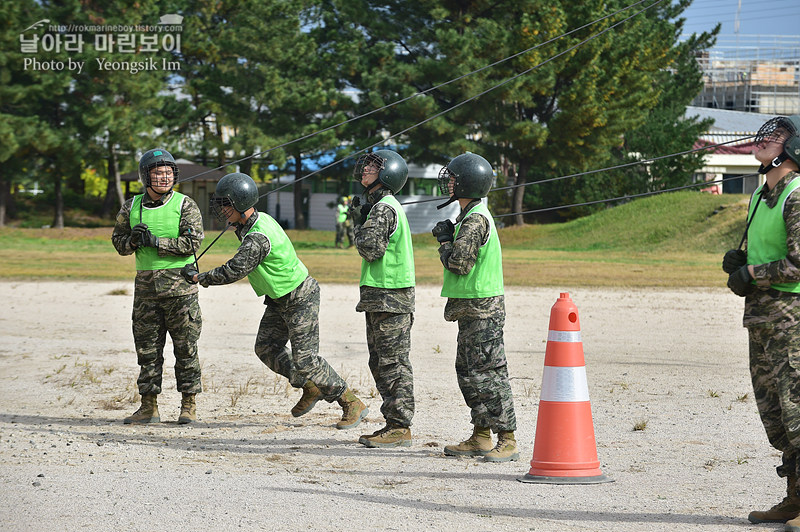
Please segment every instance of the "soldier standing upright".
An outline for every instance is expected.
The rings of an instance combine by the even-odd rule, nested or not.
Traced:
[[[449,202],[458,201],[462,209],[454,225],[450,220],[438,221],[432,232],[440,244],[440,259],[445,269],[441,295],[448,298],[444,312],[445,320],[458,322],[456,370],[458,384],[467,405],[470,409],[473,432],[470,438],[458,444],[445,446],[444,453],[451,456],[484,456],[484,461],[501,462],[519,459],[515,436],[516,420],[504,349],[503,334],[505,314],[501,247],[491,213],[481,200],[488,195],[494,176],[493,167],[482,157],[468,152],[454,158],[439,172],[440,193],[451,196]],[[498,434],[497,444],[492,446],[491,430]]]
[[[225,175],[218,183],[215,192],[210,199],[210,207],[220,221],[232,224],[241,243],[235,255],[223,265],[201,274],[190,263],[182,272],[188,282],[198,282],[203,286],[230,284],[246,277],[257,295],[264,296],[265,310],[260,323],[255,345],[255,352],[259,359],[272,370],[287,378],[292,387],[304,389],[301,398],[291,410],[292,416],[299,417],[310,411],[319,400],[337,401],[343,410],[342,419],[335,425],[339,429],[355,428],[368,413],[368,408],[356,397],[347,384],[319,353],[319,322],[320,290],[319,285],[296,255],[293,245],[279,224],[270,216],[254,209],[259,197],[257,186],[251,177],[241,172]],[[291,350],[287,349],[287,342],[291,342]]]
[[[172,190],[179,176],[178,168],[172,155],[162,148],[146,151],[139,161],[139,176],[146,192],[126,201],[117,215],[111,241],[120,255],[136,254],[136,270],[132,319],[134,340],[140,371],[137,382],[142,406],[132,415],[124,419],[124,424],[154,423],[160,421],[156,397],[162,390],[163,351],[167,332],[173,341],[177,388],[183,395],[178,423],[185,424],[196,420],[195,395],[202,391],[200,366],[197,347],[202,324],[197,287],[186,282],[181,275],[181,267],[192,263],[194,253],[203,241],[202,219],[198,206],[191,198]]]
[[[800,404],[800,230],[800,173],[800,114],[788,117],[776,117],[765,123],[756,135],[756,158],[761,164],[758,172],[765,175],[765,183],[754,192],[749,205],[746,252],[738,249],[728,251],[723,260],[723,270],[729,274],[728,286],[736,294],[745,298],[743,323],[749,333],[749,365],[756,403],[770,444],[782,453],[782,464],[776,468],[778,476],[787,478],[786,498],[768,510],[751,512],[748,517],[751,523],[786,522],[785,530],[800,532]]]
[[[394,196],[407,182],[408,168],[403,158],[394,151],[384,149],[363,155],[356,163],[353,175],[365,188],[366,205],[355,205],[355,246],[362,258],[361,276],[359,284],[360,298],[356,311],[365,313],[367,342],[369,353],[369,367],[383,401],[381,410],[386,422],[385,426],[374,433],[362,435],[358,441],[368,447],[411,446],[411,423],[414,412],[413,372],[409,356],[415,297],[415,270],[410,228],[402,207]]]

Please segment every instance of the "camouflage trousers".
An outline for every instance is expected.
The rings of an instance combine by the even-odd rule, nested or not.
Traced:
[[[335,246],[343,245],[345,236],[346,235],[348,239],[348,245],[352,245],[354,240],[354,229],[352,223],[342,222],[337,222],[335,226],[336,230],[335,237]]]
[[[504,318],[472,319],[463,318],[458,320],[457,352],[455,365],[458,384],[467,405],[471,410],[471,423],[476,426],[490,428],[495,432],[516,430],[516,421],[512,393],[510,385],[504,348],[503,334]]]
[[[326,401],[332,402],[340,397],[347,388],[347,384],[329,364],[326,360],[319,355],[319,324],[320,290],[318,284],[307,297],[292,299],[288,296],[268,304],[260,323],[255,346],[255,352],[259,359],[273,371],[287,378],[293,388],[301,388],[307,381],[311,381],[318,387]],[[287,347],[287,342],[291,342],[291,352]]]
[[[800,474],[800,326],[781,329],[763,325],[748,327],[750,368],[756,404],[770,444],[782,453],[782,463],[777,469],[779,476],[785,477],[791,474]]]
[[[137,382],[140,395],[159,394],[162,390],[162,373],[164,361],[163,352],[168,332],[172,340],[175,359],[175,375],[178,392],[196,394],[202,391],[200,362],[196,345],[202,329],[202,319],[197,293],[188,295],[155,299],[134,297],[132,320],[133,334],[140,372]]]
[[[400,314],[385,312],[366,312],[366,335],[369,354],[369,366],[382,400],[381,412],[387,423],[403,427],[410,427],[415,409],[412,366],[409,357],[411,328],[413,324],[413,313]]]

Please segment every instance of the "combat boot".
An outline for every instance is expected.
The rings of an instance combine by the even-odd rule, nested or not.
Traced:
[[[160,419],[157,403],[157,394],[146,394],[141,396],[141,405],[139,409],[130,416],[125,418],[123,422],[125,424],[136,424],[159,423]]]
[[[301,397],[295,406],[291,410],[292,417],[300,417],[312,410],[316,403],[323,398],[322,393],[314,383],[308,380],[302,388],[303,392]]]
[[[407,447],[410,447],[412,443],[411,432],[410,428],[395,425],[389,423],[381,429],[370,435],[362,435],[358,441],[362,444],[369,448]]]
[[[336,425],[336,429],[349,429],[358,426],[363,418],[368,414],[369,410],[365,404],[353,394],[349,386],[337,401],[343,409],[343,414],[341,420]]]
[[[792,475],[787,478],[787,496],[781,501],[768,510],[764,511],[754,511],[749,514],[748,519],[751,523],[787,523],[787,528],[790,524],[786,521],[800,521],[796,519],[800,514],[800,498],[797,494],[796,487],[797,477]],[[793,526],[800,526],[799,522]]]
[[[515,438],[513,431],[500,431],[498,434],[498,441],[495,447],[488,453],[484,457],[484,461],[489,462],[501,462],[514,461],[519,459],[519,454]]]
[[[450,456],[484,456],[490,452],[493,448],[490,429],[487,427],[482,427],[474,426],[473,433],[467,440],[463,441],[456,445],[449,445],[444,447],[444,454]]]
[[[182,396],[180,414],[177,423],[180,424],[188,424],[197,420],[196,413],[196,405],[195,394],[183,393]]]

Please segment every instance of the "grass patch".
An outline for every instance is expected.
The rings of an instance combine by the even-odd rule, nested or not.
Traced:
[[[738,244],[744,227],[747,199],[745,195],[716,196],[690,191],[683,191],[640,199],[563,224],[513,226],[498,230],[503,249],[505,283],[510,286],[686,287],[725,287],[726,278],[720,268],[721,254]],[[134,258],[118,256],[110,241],[112,227],[93,228],[39,229],[0,228],[0,279],[132,280],[135,274]],[[287,234],[312,275],[322,283],[358,284],[361,260],[355,249],[335,249],[333,231],[289,230]],[[442,274],[437,242],[428,233],[413,236],[417,284],[441,284]],[[200,260],[201,272],[221,265],[235,253],[240,242],[229,229]],[[208,232],[200,251],[205,249],[220,232]]]

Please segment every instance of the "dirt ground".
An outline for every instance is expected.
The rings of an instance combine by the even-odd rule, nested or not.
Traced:
[[[348,431],[335,430],[339,406],[323,402],[301,419],[288,414],[299,394],[259,362],[252,350],[263,306],[246,283],[200,290],[204,323],[200,347],[205,392],[198,397],[198,424],[177,426],[180,397],[175,388],[170,343],[160,408],[162,424],[126,427],[121,420],[135,409],[136,360],[130,328],[132,282],[0,282],[0,480],[1,530],[456,530],[782,530],[782,525],[751,526],[745,519],[750,509],[767,507],[781,498],[785,487],[773,472],[780,458],[768,444],[759,421],[748,376],[746,331],[741,327],[742,300],[723,290],[508,289],[505,340],[517,416],[521,461],[499,464],[443,456],[443,445],[463,440],[471,431],[468,413],[456,384],[454,366],[456,325],[444,322],[438,287],[418,287],[412,351],[417,403],[412,448],[367,450],[356,442],[359,435],[381,427],[380,402],[368,369],[363,317],[354,311],[358,295],[356,286],[322,285],[321,352],[367,402],[371,412],[364,424]],[[547,485],[516,482],[530,470],[550,310],[561,292],[569,292],[579,311],[598,454],[603,472],[615,482],[595,485]]]

